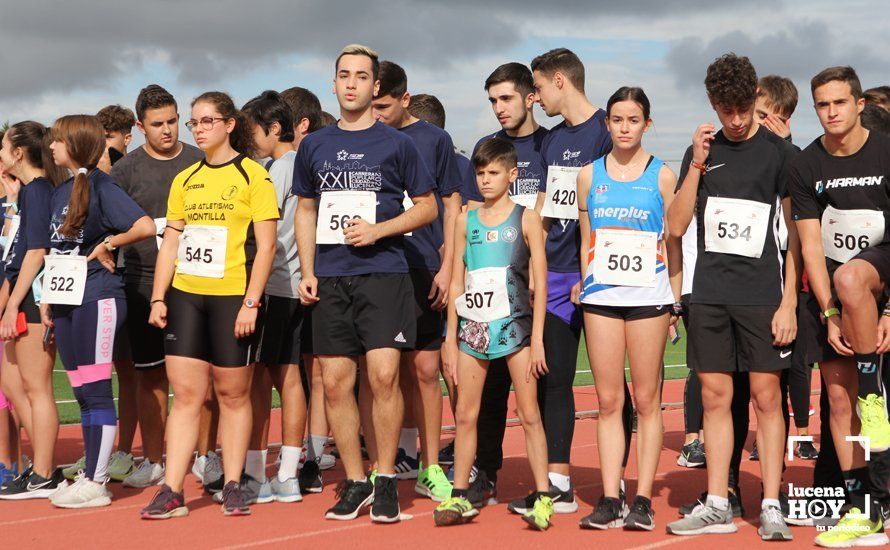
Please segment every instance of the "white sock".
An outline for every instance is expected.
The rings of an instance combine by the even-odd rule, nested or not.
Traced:
[[[418,453],[418,436],[419,432],[417,428],[403,428],[401,430],[399,442],[399,448],[404,449],[408,457],[416,458]]]
[[[770,507],[774,507],[778,509],[781,509],[780,501],[777,499],[766,499],[766,498],[762,500],[761,510],[765,510]]]
[[[729,510],[729,502],[728,498],[721,497],[709,494],[708,494],[706,500],[707,504],[719,510],[724,511]]]
[[[376,476],[377,477],[388,478],[396,478],[397,474],[396,473],[388,474],[377,473]]]
[[[262,482],[265,478],[265,470],[267,450],[257,451],[259,450],[248,450],[246,455],[245,464],[245,473],[253,478]]]
[[[569,490],[571,486],[570,476],[559,474],[560,473],[549,472],[548,476],[550,483],[561,491],[565,492]]]
[[[282,445],[280,451],[281,460],[277,474],[279,482],[284,482],[289,479],[296,477],[300,458],[302,452],[302,448]]]
[[[324,446],[327,440],[327,435],[310,435],[308,439],[307,460],[314,460],[323,455]]]

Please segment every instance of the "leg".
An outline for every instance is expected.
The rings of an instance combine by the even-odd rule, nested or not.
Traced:
[[[361,480],[365,478],[359,444],[359,416],[354,391],[357,364],[356,357],[320,355],[315,358],[320,363],[324,382],[326,415],[336,441],[348,480]]]
[[[831,432],[840,466],[844,472],[863,467],[865,463],[863,450],[857,443],[846,441],[844,437],[859,433],[859,421],[854,411],[857,393],[856,389],[858,379],[857,370],[850,359],[843,358],[830,361],[825,361],[820,364],[820,371],[826,383],[830,412],[830,420]]]
[[[476,452],[477,432],[477,422],[488,361],[474,357],[461,351],[459,356],[458,373],[461,388],[457,405],[455,443],[454,484],[454,490],[467,490],[469,486],[469,478]]]
[[[691,369],[687,375],[684,392],[684,422],[686,434],[684,444],[688,444],[699,438],[699,433],[702,428],[702,420],[703,412],[701,394],[701,383],[696,373]]]
[[[414,367],[413,371],[416,382],[417,393],[414,400],[415,418],[420,429],[422,462],[425,468],[438,463],[438,457],[442,419],[442,395],[439,380],[439,350],[410,351],[409,357]]]
[[[663,424],[661,406],[661,383],[664,348],[670,319],[668,315],[661,315],[653,318],[630,321],[625,324],[625,330],[635,404],[639,418],[638,425],[637,450],[638,476],[637,495],[652,498],[652,487],[663,445]]]
[[[219,417],[219,404],[210,379],[210,370],[207,369],[208,381],[206,394],[201,404],[199,423],[199,435],[196,445],[196,450],[200,456],[206,456],[208,452],[214,451],[217,449]]]
[[[15,341],[3,342],[4,352],[2,356],[2,377],[0,387],[19,419],[20,424],[30,436],[33,430],[31,423],[31,407],[24,389],[20,370],[15,352]]]
[[[219,402],[220,436],[223,452],[223,462],[224,478],[226,483],[240,480],[251,431],[251,414],[250,389],[254,366],[250,365],[246,367],[213,367],[212,372],[214,389]]]
[[[118,450],[131,455],[138,419],[137,374],[132,360],[114,360],[114,370],[117,374],[118,382],[118,405],[120,429],[119,434]]]
[[[319,361],[312,355],[304,354],[304,364],[309,370],[310,381],[309,424],[309,449],[308,454],[310,459],[315,459],[323,453],[323,446],[327,439],[329,431],[325,410],[324,385]]]
[[[592,371],[596,388],[599,410],[597,433],[598,450],[601,463],[604,496],[618,499],[622,465],[622,459],[625,453],[625,430],[621,416],[625,399],[624,390],[625,386],[624,363],[626,348],[624,320],[586,312],[584,314],[585,336]],[[596,350],[595,354],[589,350]]]
[[[842,330],[845,338],[854,351],[859,373],[859,397],[864,398],[870,394],[881,394],[881,384],[878,366],[879,358],[876,353],[878,314],[876,301],[883,292],[884,286],[878,272],[872,264],[862,259],[855,258],[842,266],[835,272],[834,281],[838,297],[843,308],[842,323]]]
[[[477,426],[477,440],[476,461],[480,470],[485,471],[489,480],[496,481],[498,472],[503,466],[503,445],[508,409],[508,402],[511,385],[511,380],[504,357],[490,361],[481,396],[481,401]]]
[[[698,372],[702,385],[702,397],[704,413],[703,422],[707,460],[708,494],[716,496],[726,498],[729,481],[728,476],[733,437],[733,422],[730,411],[733,392],[733,377],[727,373],[712,373]]]
[[[749,374],[745,372],[733,372],[732,377],[732,384],[733,392],[731,398],[730,409],[732,421],[732,451],[729,469],[729,479],[730,487],[734,490],[738,486],[740,478],[740,466],[745,445],[748,435],[750,420],[750,387]]]
[[[144,456],[153,463],[160,463],[163,457],[164,443],[164,435],[168,412],[169,392],[169,386],[166,370],[163,363],[157,366],[137,369],[137,409]]]
[[[784,462],[785,442],[786,431],[782,411],[784,405],[779,387],[781,372],[750,372],[751,397],[758,423],[757,440],[760,457],[764,499],[778,499]]]
[[[373,398],[367,365],[365,358],[361,357],[359,360],[358,385],[358,394],[357,398],[358,402],[360,418],[360,426],[372,469],[377,467],[378,455],[376,435],[373,419]]]
[[[15,351],[12,358],[17,360],[23,390],[28,403],[23,407],[24,411],[30,411],[29,419],[30,429],[28,433],[33,449],[34,471],[47,478],[52,472],[53,468],[54,451],[58,434],[59,424],[52,382],[52,372],[55,359],[55,349],[44,350],[42,343],[43,328],[38,324],[29,324],[27,333],[14,341]],[[18,411],[18,406],[14,401],[14,405]]]
[[[573,384],[576,370],[580,333],[556,316],[548,312],[545,318],[544,336],[546,359],[550,372],[538,381],[538,403],[544,421],[545,431],[548,443],[549,472],[570,477],[570,458],[575,422],[575,410]]]
[[[399,385],[399,350],[394,348],[376,348],[368,351],[366,355],[368,377],[373,398],[372,422],[373,422],[377,447],[377,466],[379,474],[394,474],[395,459],[403,415],[403,402]]]
[[[213,391],[210,379],[211,367],[210,363],[197,359],[178,356],[166,356],[166,371],[175,397],[168,418],[166,429],[167,452],[166,461],[166,483],[175,492],[181,492],[191,455],[198,444],[199,428],[208,393]],[[198,448],[202,456],[215,447],[215,440],[209,447],[204,439],[205,448]]]
[[[821,388],[819,413],[820,425],[820,452],[813,469],[813,487],[840,487],[844,485],[841,469],[831,431],[831,414],[829,397],[825,377],[824,365],[820,365],[820,384]]]
[[[525,433],[526,445],[526,450],[536,487],[537,492],[546,494],[549,489],[549,482],[547,474],[547,443],[537,399],[537,384],[533,377],[529,375],[528,371],[531,358],[530,347],[525,347],[507,357],[507,361],[514,387],[519,417]]]

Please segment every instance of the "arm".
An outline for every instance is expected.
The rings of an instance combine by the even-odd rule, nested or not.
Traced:
[[[317,281],[314,270],[314,265],[316,250],[316,230],[318,211],[318,199],[302,197],[298,197],[298,203],[294,218],[295,230],[301,273],[301,280],[298,287],[298,291],[303,305],[310,305],[318,301],[317,292]]]
[[[113,248],[118,248],[127,245],[152,237],[156,234],[156,228],[153,220],[147,216],[142,216],[125,232],[112,236],[109,242]],[[111,272],[114,272],[116,263],[114,256],[106,247],[103,243],[99,243],[87,257],[88,262],[97,258],[103,266]]]
[[[253,225],[256,242],[257,250],[246,291],[245,297],[254,300],[258,305],[263,294],[272,266],[275,255],[277,242],[277,220],[267,220],[255,221]],[[257,307],[247,308],[243,303],[236,319],[234,333],[236,338],[244,338],[254,333],[258,311]]]
[[[667,212],[668,225],[671,236],[681,238],[686,231],[693,216],[700,182],[702,175],[700,170],[690,167],[686,172],[679,190],[676,194],[670,208]],[[715,128],[712,124],[702,124],[696,129],[693,138],[691,161],[698,164],[704,164],[708,157],[710,146],[710,141],[713,140]]]
[[[455,224],[453,262],[450,289],[447,300],[446,333],[442,352],[443,368],[446,376],[450,376],[456,386],[458,384],[457,375],[457,367],[459,354],[457,341],[458,327],[458,316],[456,310],[456,299],[465,292],[465,269],[464,256],[466,245],[466,237],[467,213],[461,213],[457,218]]]
[[[354,246],[369,246],[384,238],[405,234],[433,222],[438,214],[438,206],[432,191],[411,198],[414,206],[392,219],[374,224],[369,223],[362,219],[354,219],[346,222],[345,236],[348,243]]]
[[[451,275],[453,266],[454,248],[454,240],[456,220],[460,212],[462,203],[460,194],[456,192],[443,198],[444,213],[443,224],[444,242],[440,269],[434,278],[432,287],[428,296],[429,300],[435,298],[431,306],[435,310],[440,310],[446,307],[446,302],[448,295],[448,288],[451,282]]]
[[[25,253],[16,283],[9,295],[0,325],[0,337],[5,340],[16,338],[16,322],[21,304],[28,293],[34,280],[41,270],[46,253],[46,249],[30,249]]]
[[[665,252],[664,258],[668,271],[670,284],[675,303],[680,301],[682,289],[682,237],[672,236],[668,225],[667,213],[673,203],[677,180],[676,176],[669,167],[663,165],[659,173],[659,188],[662,198],[665,212],[663,245]]]
[[[581,269],[581,277],[583,282],[589,257],[590,239],[590,223],[588,212],[587,196],[592,182],[592,163],[582,169],[579,173],[577,179],[577,205],[579,212],[580,247],[579,254]]]
[[[167,307],[164,301],[175,272],[175,262],[177,255],[180,235],[183,231],[185,224],[184,220],[168,220],[164,233],[161,246],[157,253],[151,298],[149,324],[164,329],[167,323]]]
[[[543,338],[547,299],[547,267],[545,253],[545,244],[540,216],[535,212],[526,210],[523,217],[523,232],[531,253],[530,270],[530,277],[533,273],[538,286],[533,299],[533,317],[531,341],[531,355],[526,380],[533,374],[538,379],[549,371],[546,363]]]
[[[797,230],[791,218],[791,197],[785,197],[782,201],[783,216],[788,230],[788,247],[785,264],[785,276],[782,301],[773,318],[772,329],[775,340],[773,345],[780,346],[787,346],[795,339],[797,331],[797,316],[798,290],[802,271],[801,266],[801,249],[799,237]]]

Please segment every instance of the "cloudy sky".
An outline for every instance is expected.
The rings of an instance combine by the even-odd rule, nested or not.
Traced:
[[[650,150],[665,159],[679,159],[698,123],[717,120],[707,103],[702,82],[708,62],[728,50],[751,57],[759,75],[774,73],[793,78],[802,98],[791,124],[795,140],[802,147],[820,134],[809,92],[808,79],[824,67],[843,63],[855,66],[865,87],[890,83],[889,63],[881,57],[890,49],[884,3],[873,0],[824,1],[750,0],[733,4],[693,0],[598,1],[456,0],[445,2],[394,0],[359,1],[271,0],[136,0],[2,2],[0,13],[0,120],[36,119],[48,124],[58,115],[95,111],[110,102],[132,107],[139,89],[150,82],[160,83],[176,95],[187,119],[187,102],[204,90],[227,90],[240,105],[266,88],[280,90],[297,84],[315,91],[327,111],[338,114],[331,86],[334,58],[345,43],[366,43],[408,71],[410,92],[437,94],[447,109],[447,127],[458,146],[470,149],[478,137],[498,128],[481,85],[495,66],[508,61],[529,62],[537,54],[555,47],[569,47],[585,62],[588,95],[593,103],[602,106],[610,94],[621,85],[641,85],[652,99],[654,125],[645,142]],[[548,127],[558,123],[535,108],[539,122]]]

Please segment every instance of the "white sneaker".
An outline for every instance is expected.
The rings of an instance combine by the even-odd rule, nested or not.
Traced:
[[[84,474],[81,469],[75,476],[73,481],[68,484],[64,487],[59,488],[50,498],[51,502],[58,498],[62,498],[64,494],[70,491],[83,481],[82,480],[86,479]]]
[[[207,459],[205,455],[198,456],[196,452],[195,457],[191,471],[203,485],[203,477],[205,466]]]
[[[139,488],[144,488],[163,484],[165,480],[165,467],[159,463],[152,463],[146,458],[137,468],[134,472],[123,480],[122,484],[124,487]]]
[[[329,454],[323,454],[318,458],[319,470],[328,470],[334,467],[336,463],[336,459],[333,455]]]
[[[110,506],[111,502],[112,494],[107,488],[105,483],[101,483],[90,480],[85,477],[81,477],[69,490],[63,492],[61,496],[55,495],[51,498],[51,502],[55,507],[70,509]]]

